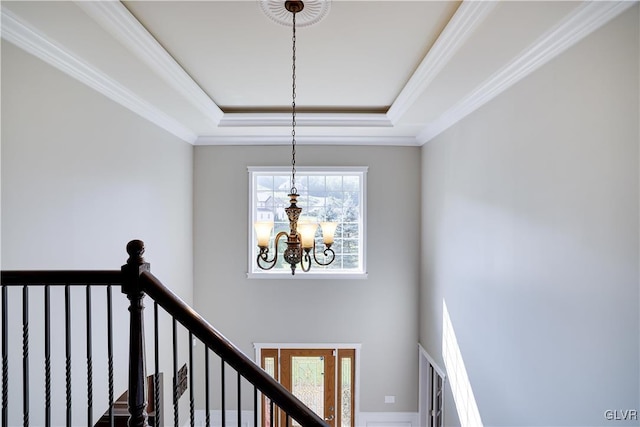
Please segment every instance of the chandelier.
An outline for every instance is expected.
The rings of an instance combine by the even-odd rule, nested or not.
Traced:
[[[278,245],[281,239],[286,238],[286,248],[283,255],[285,260],[290,266],[292,275],[295,275],[296,266],[300,264],[301,269],[306,272],[310,270],[312,262],[312,257],[315,263],[322,266],[327,266],[335,260],[335,253],[331,247],[334,241],[334,234],[337,226],[336,222],[320,222],[325,249],[323,250],[324,258],[321,262],[317,256],[315,237],[318,225],[316,222],[304,221],[299,221],[302,208],[297,206],[298,191],[295,185],[296,167],[296,78],[296,14],[303,10],[305,4],[301,1],[285,1],[285,7],[292,15],[293,34],[292,39],[292,132],[291,189],[288,195],[290,204],[285,210],[289,221],[290,232],[281,231],[275,237],[273,258],[269,259],[269,245],[274,225],[273,221],[259,221],[254,223],[258,242],[259,252],[257,256],[257,266],[264,270],[272,269],[278,261]]]

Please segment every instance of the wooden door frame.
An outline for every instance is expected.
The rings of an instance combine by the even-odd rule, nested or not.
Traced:
[[[261,365],[261,354],[263,349],[313,349],[336,350],[336,356],[340,350],[353,349],[355,354],[355,368],[353,372],[354,387],[353,410],[353,414],[354,418],[353,425],[358,427],[360,419],[360,398],[361,394],[360,385],[360,364],[361,343],[284,343],[262,342],[256,342],[254,345],[255,354],[254,359],[259,366]],[[336,364],[336,386],[338,383],[338,368]],[[262,419],[261,408],[260,404],[259,411],[259,419]],[[338,411],[339,406],[336,405],[336,411]]]

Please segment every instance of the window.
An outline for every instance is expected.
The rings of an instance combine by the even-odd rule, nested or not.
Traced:
[[[300,221],[308,220],[313,222],[332,221],[338,222],[332,247],[335,252],[335,260],[329,266],[321,266],[313,262],[309,272],[302,272],[299,268],[294,278],[326,278],[332,276],[359,278],[366,278],[365,259],[365,243],[366,167],[332,168],[314,168],[296,167],[296,187],[299,193],[298,206],[303,208]],[[276,252],[273,247],[275,235],[281,231],[289,231],[288,219],[284,209],[289,206],[289,194],[291,187],[291,167],[249,167],[250,198],[249,205],[249,263],[248,276],[256,278],[291,278],[290,269],[281,255],[286,245],[281,239],[277,265],[272,270],[261,270],[255,262],[259,251],[253,225],[255,221],[274,221],[269,252],[270,256]],[[319,226],[316,236],[316,253],[318,260],[322,262],[325,257],[322,253],[324,246]]]

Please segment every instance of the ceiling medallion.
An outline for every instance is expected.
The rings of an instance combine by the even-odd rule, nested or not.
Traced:
[[[296,27],[307,27],[321,21],[329,13],[331,0],[304,0],[304,9],[296,13]],[[279,0],[257,0],[261,8],[267,17],[280,24],[290,27],[292,26],[292,13],[285,8],[285,1]]]

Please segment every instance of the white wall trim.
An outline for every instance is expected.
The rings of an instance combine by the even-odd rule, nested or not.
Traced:
[[[432,387],[431,380],[427,376],[429,372],[428,368],[430,365],[443,380],[443,386],[446,382],[447,378],[445,370],[440,367],[426,350],[418,343],[419,362],[418,365],[418,379],[419,383],[418,388],[418,418],[419,424],[424,423],[429,419],[428,408],[428,399],[432,398]],[[443,417],[445,417],[444,410],[445,412],[444,397],[443,395],[443,405],[442,409],[443,413]]]
[[[391,127],[392,123],[384,113],[377,114],[373,113],[369,114],[365,113],[296,113],[296,126],[309,127]],[[220,127],[290,127],[292,120],[291,113],[225,113],[220,123]]]
[[[445,379],[446,379],[447,375],[446,376],[446,371],[438,365],[435,361],[433,357],[431,357],[429,353],[423,348],[421,344],[418,344],[419,351],[419,355],[420,355],[426,359],[433,367],[439,375]]]
[[[419,145],[415,136],[384,136],[366,135],[362,136],[328,135],[320,135],[316,136],[308,135],[296,135],[296,143],[300,145],[306,145],[329,146],[338,145],[342,146],[346,145],[361,146],[409,146],[414,147]],[[197,138],[194,145],[215,145],[219,146],[230,145],[236,146],[249,145],[254,146],[277,145],[291,145],[291,134],[284,134],[282,135],[241,135],[201,136]]]
[[[362,412],[359,420],[355,424],[356,427],[419,427],[418,414],[414,412]],[[249,410],[242,410],[241,415],[242,427],[255,427],[253,421],[253,411]],[[225,410],[226,422],[226,427],[237,426],[237,410]],[[210,410],[210,418],[211,426],[217,427],[221,427],[221,410]],[[194,426],[204,426],[206,410],[194,410]],[[187,419],[183,424],[185,427],[189,425],[189,421]]]
[[[254,411],[250,410],[241,410],[241,427],[254,427]],[[238,427],[237,418],[237,410],[225,410],[225,427]],[[222,427],[222,410],[209,410],[210,420],[210,425],[214,427]],[[194,411],[194,425],[199,427],[201,426],[205,426],[206,418],[206,411],[201,409]],[[191,424],[188,418],[182,424],[187,427]]]
[[[144,62],[164,80],[180,93],[206,117],[211,124],[217,125],[223,115],[222,111],[202,89],[129,11],[120,1],[76,1],[75,3],[114,37],[121,42],[133,53]]]
[[[489,14],[497,2],[493,1],[473,1],[465,0],[458,8],[454,15],[435,42],[407,83],[396,98],[386,114],[393,124],[397,123],[444,67],[468,38]]]
[[[557,25],[541,37],[524,51],[453,107],[446,111],[435,121],[427,126],[418,134],[417,139],[421,145],[429,141],[525,77],[624,11],[634,5],[636,1],[622,1],[618,2],[602,1],[595,2],[585,2],[567,16]]]
[[[414,412],[361,412],[359,422],[355,425],[358,427],[419,427],[418,413]]]
[[[357,351],[361,350],[362,344],[360,343],[284,343],[262,342],[257,342],[253,344],[255,351],[255,359],[259,365],[260,350],[265,349],[279,348],[280,349],[354,349]]]
[[[50,40],[44,35],[24,22],[16,15],[3,7],[1,11],[2,15],[2,38],[60,70],[165,130],[183,140],[193,144],[197,138],[196,134],[173,118],[164,113],[94,67],[85,62],[71,52]]]

